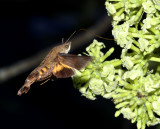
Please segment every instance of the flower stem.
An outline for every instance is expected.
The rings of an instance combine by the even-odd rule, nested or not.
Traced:
[[[141,9],[140,9],[135,17],[134,21],[138,21],[138,20],[140,17],[143,11],[143,10],[142,6]]]
[[[102,62],[114,52],[114,48],[112,46],[112,48],[108,50],[104,56],[100,58],[100,62]]]
[[[140,53],[140,50],[132,44],[131,47],[132,50],[138,53]]]
[[[119,16],[124,12],[124,8],[121,8],[116,14],[115,16]]]
[[[119,66],[123,63],[121,62],[123,61],[120,60],[116,61],[110,64],[113,65],[115,67]]]
[[[148,60],[151,61],[160,62],[160,58],[154,57],[152,57]]]

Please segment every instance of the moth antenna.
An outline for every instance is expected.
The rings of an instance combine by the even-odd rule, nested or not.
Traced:
[[[97,35],[94,33],[86,29],[82,29],[84,28],[78,30],[81,31],[85,31],[89,33],[90,33],[90,34],[102,39],[109,40],[113,40],[115,39],[111,39],[107,38]]]
[[[64,38],[62,38],[62,45],[64,42]]]
[[[75,30],[65,42],[66,44],[76,32]]]

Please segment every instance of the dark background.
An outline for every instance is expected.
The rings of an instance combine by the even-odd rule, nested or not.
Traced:
[[[77,89],[74,89],[71,78],[64,79],[60,79],[54,82],[50,81],[41,86],[40,83],[33,84],[31,90],[27,94],[20,96],[22,97],[16,95],[18,90],[23,84],[27,76],[34,68],[30,68],[30,69],[2,83],[0,87],[0,129],[73,129],[85,129],[96,128],[100,129],[105,128],[122,128],[127,129],[132,128],[136,128],[136,124],[130,124],[130,121],[122,118],[122,114],[119,118],[114,118],[115,108],[112,100],[107,100],[99,97],[94,101],[89,100],[82,96]],[[46,0],[42,1],[24,0],[13,0],[11,1],[5,0],[0,2],[0,45],[1,43],[0,51],[1,59],[0,64],[0,68],[6,67],[11,65],[18,61],[28,58],[47,47],[61,42],[62,37],[63,38],[67,39],[71,33],[81,28],[89,28],[93,26],[104,17],[107,15],[104,4],[105,0],[55,0],[50,1]],[[83,52],[85,47],[91,43],[93,39],[86,41],[85,45],[71,51],[76,54]],[[110,29],[105,31],[105,33],[101,33],[101,36],[111,38],[111,26]],[[107,44],[107,49],[114,46],[114,42],[109,42],[102,39],[97,39]],[[117,58],[120,53],[116,53],[110,58]]]

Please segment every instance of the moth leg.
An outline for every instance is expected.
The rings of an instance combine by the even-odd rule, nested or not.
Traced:
[[[47,79],[43,82],[39,85],[42,85],[50,80],[50,79],[51,78]]]

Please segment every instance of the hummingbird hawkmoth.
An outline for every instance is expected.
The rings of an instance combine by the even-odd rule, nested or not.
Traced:
[[[68,39],[64,44],[62,40],[62,44],[55,47],[51,50],[40,64],[40,65],[31,72],[26,79],[24,84],[19,90],[17,94],[17,95],[21,96],[23,93],[27,93],[29,91],[30,87],[34,82],[41,81],[51,78],[53,76],[57,78],[66,78],[70,77],[75,74],[75,69],[78,70],[79,70],[85,67],[92,59],[92,57],[88,56],[81,56],[69,54],[68,53],[71,47],[71,42],[67,42],[74,33],[68,38]]]

